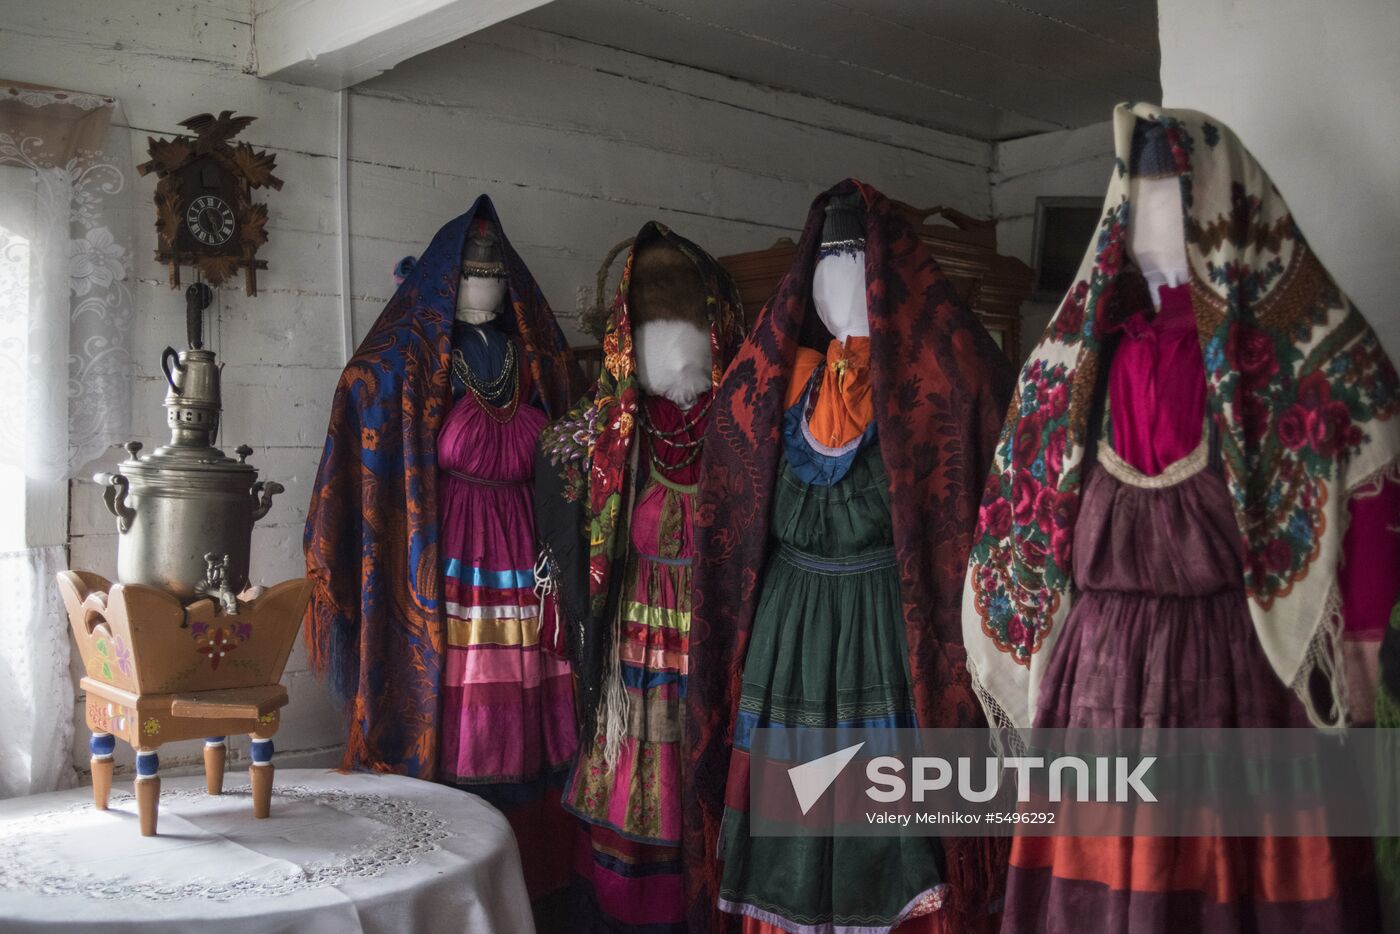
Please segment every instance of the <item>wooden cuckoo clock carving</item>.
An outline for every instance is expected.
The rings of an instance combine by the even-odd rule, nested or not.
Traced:
[[[235,117],[230,110],[217,115],[199,114],[179,123],[196,134],[194,138],[179,136],[169,139],[148,138],[150,161],[136,167],[142,176],[154,171],[159,179],[155,194],[158,261],[170,265],[170,287],[180,286],[180,266],[193,266],[204,281],[217,287],[242,268],[245,274],[245,290],[249,296],[257,294],[256,270],[268,268],[265,260],[256,258],[256,252],[266,241],[267,206],[252,201],[252,189],[267,187],[280,190],[284,182],[273,174],[276,157],[242,142],[233,145],[230,141],[256,118],[249,116]]]

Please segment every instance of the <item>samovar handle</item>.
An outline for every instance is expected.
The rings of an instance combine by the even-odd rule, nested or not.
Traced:
[[[161,366],[171,390],[178,395],[182,393],[181,388],[174,379],[173,372],[183,372],[184,368],[179,361],[177,352],[171,347],[167,346],[162,353]]]
[[[136,516],[136,511],[125,502],[129,491],[129,479],[120,473],[100,473],[93,476],[94,482],[104,486],[103,496],[106,506],[116,518],[119,532],[124,533],[128,532],[132,522]]]
[[[254,522],[258,521],[268,513],[271,507],[273,497],[285,491],[284,486],[275,481],[257,481],[252,485],[251,492],[255,500],[255,505],[252,517]]]

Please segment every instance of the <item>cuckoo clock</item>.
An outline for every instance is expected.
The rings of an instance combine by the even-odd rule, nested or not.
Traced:
[[[284,182],[273,174],[276,156],[230,140],[256,118],[248,116],[234,117],[232,111],[222,111],[217,117],[205,113],[180,122],[196,136],[148,140],[151,160],[137,167],[140,174],[156,173],[158,180],[155,195],[158,262],[169,264],[171,288],[180,286],[180,266],[194,266],[203,281],[218,286],[243,268],[247,295],[257,295],[256,270],[268,268],[265,260],[256,258],[256,252],[266,241],[267,206],[252,201],[252,189],[269,187],[280,190]]]

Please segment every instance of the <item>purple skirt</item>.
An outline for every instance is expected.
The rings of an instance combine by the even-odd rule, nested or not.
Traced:
[[[1035,725],[1074,728],[1215,727],[1307,727],[1301,703],[1273,671],[1256,636],[1244,592],[1242,547],[1225,482],[1206,462],[1203,449],[1156,477],[1145,477],[1101,448],[1101,461],[1087,476],[1075,529],[1075,601],[1042,679]],[[1006,933],[1083,931],[1088,917],[1095,931],[1345,931],[1374,930],[1376,911],[1370,841],[1323,838],[1022,838],[1014,840],[1002,931]]]

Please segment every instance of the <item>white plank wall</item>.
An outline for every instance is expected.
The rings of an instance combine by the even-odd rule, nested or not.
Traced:
[[[324,434],[328,394],[343,362],[340,352],[335,197],[335,95],[324,91],[262,81],[252,76],[252,13],[247,0],[158,3],[147,0],[105,0],[100,16],[83,0],[2,0],[0,14],[0,77],[108,94],[118,98],[133,165],[145,161],[146,137],[179,132],[178,121],[201,111],[229,109],[259,117],[241,138],[275,152],[286,189],[269,195],[269,270],[259,276],[260,295],[247,299],[238,285],[217,289],[208,342],[226,364],[223,447],[249,442],[258,450],[251,461],[288,489],[254,533],[253,577],[266,583],[302,574],[300,538],[310,486]],[[134,232],[133,435],[151,448],[165,436],[159,350],[183,340],[183,294],[167,289],[165,270],[154,262],[153,181],[133,175]],[[276,740],[280,765],[317,765],[337,762],[343,734],[340,714],[306,664],[299,644],[284,679],[293,697]],[[92,483],[73,483],[69,524],[72,565],[114,576],[115,527]],[[200,753],[197,742],[162,747],[162,771],[193,767]],[[74,742],[74,765],[86,776],[88,757],[80,696]],[[246,752],[245,738],[232,742],[235,769]],[[119,751],[119,767],[130,768],[130,751]]]
[[[503,24],[415,59],[353,91],[350,120],[352,261],[356,332],[362,336],[392,290],[391,266],[406,253],[419,251],[434,230],[484,190],[494,197],[508,232],[562,319],[575,314],[606,250],[655,217],[717,255],[764,247],[801,227],[813,196],[848,175],[859,176],[892,196],[921,205],[948,204],[981,216],[988,211],[990,147],[986,144],[572,39]]]
[[[1035,210],[1037,197],[1092,197],[1101,199],[1106,191],[1114,161],[1111,120],[1078,129],[1040,134],[996,144],[991,179],[992,215],[997,223],[998,247],[1001,253],[1014,256],[1033,266]],[[1022,306],[1022,354],[1027,354],[1034,347],[1059,302],[1055,301],[1029,301]]]
[[[1321,6],[1299,0],[1233,0],[1223,3],[1194,0],[1163,0],[1160,6],[1163,102],[1168,106],[1201,110],[1229,126],[1262,165],[1289,205],[1298,226],[1325,266],[1374,328],[1392,360],[1400,359],[1400,315],[1396,311],[1400,274],[1396,244],[1400,237],[1400,175],[1395,164],[1400,140],[1400,5],[1391,0],[1361,0]]]
[[[495,197],[509,233],[573,336],[572,317],[590,298],[596,267],[608,248],[657,217],[718,255],[767,246],[778,236],[795,234],[814,195],[846,175],[857,175],[901,199],[921,205],[945,204],[984,217],[991,206],[990,145],[688,68],[505,24],[409,62],[350,93],[349,197],[355,338],[361,339],[393,290],[391,267],[404,253],[418,253],[438,229],[484,191]],[[121,101],[134,163],[144,161],[147,135],[173,133],[191,113],[229,109],[259,117],[241,138],[276,152],[285,190],[268,194],[270,238],[258,298],[245,298],[239,285],[218,289],[209,343],[226,363],[223,446],[251,443],[262,474],[288,486],[254,534],[253,577],[267,583],[301,574],[301,528],[342,356],[336,206],[336,97],[333,93],[254,78],[250,0],[106,0],[97,16],[89,0],[0,0],[0,78],[113,94]],[[182,297],[166,288],[164,270],[153,262],[152,180],[135,178],[134,437],[152,446],[164,436],[159,350],[183,339]],[[293,698],[277,738],[279,764],[331,764],[344,737],[340,716],[297,649],[286,677]],[[73,566],[114,574],[115,529],[91,482],[73,483],[70,534]],[[193,767],[197,744],[162,748],[163,768]],[[87,755],[80,709],[74,752],[75,767],[86,773]]]

